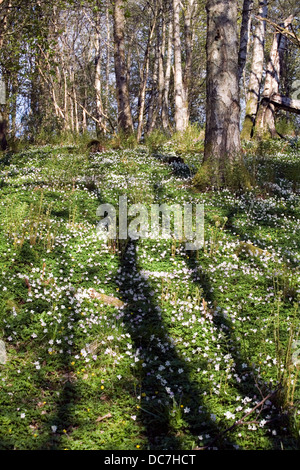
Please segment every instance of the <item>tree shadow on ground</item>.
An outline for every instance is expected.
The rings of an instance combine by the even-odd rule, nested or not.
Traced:
[[[273,384],[267,384],[258,378],[258,374],[255,370],[251,359],[241,352],[241,333],[237,336],[234,326],[230,320],[225,316],[218,314],[216,315],[212,314],[212,320],[217,329],[221,332],[224,337],[227,351],[223,351],[224,356],[229,351],[233,361],[234,366],[235,382],[234,387],[236,394],[247,399],[251,397],[260,403],[268,394],[272,394],[278,387]],[[199,265],[196,253],[191,253],[187,260],[188,267],[195,272],[194,282],[202,289],[203,297],[212,310],[218,305],[222,310],[225,305],[219,305],[217,298],[212,288],[209,277],[205,271]],[[278,405],[277,416],[269,421],[268,428],[274,429],[274,435],[270,433],[267,437],[268,445],[269,450],[280,450],[283,442],[288,447],[291,443],[291,438],[285,430],[279,439],[277,431],[289,425],[288,424],[286,417]],[[275,393],[271,400],[258,409],[257,413],[253,413],[248,421],[260,426],[258,418],[261,420],[269,414],[276,404],[278,395]],[[255,407],[250,403],[249,408]]]
[[[139,418],[144,427],[150,450],[171,449],[181,450],[188,436],[191,448],[194,448],[200,433],[217,433],[218,430],[203,402],[201,387],[191,381],[188,363],[179,355],[169,335],[157,301],[149,283],[142,275],[136,259],[136,243],[132,242],[128,244],[126,252],[121,262],[121,271],[119,279],[121,296],[126,303],[126,308],[124,312],[124,322],[133,341],[139,362],[140,398],[140,409]],[[201,368],[201,357],[198,364]]]

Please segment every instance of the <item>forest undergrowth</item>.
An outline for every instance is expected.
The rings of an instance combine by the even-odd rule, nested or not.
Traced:
[[[202,158],[201,150],[179,149],[167,140],[155,148],[146,146],[88,154],[75,145],[46,145],[4,154],[0,160],[0,341],[0,449],[37,450],[150,450],[237,449],[244,450],[299,449],[300,432],[299,389],[299,344],[300,178],[299,143],[295,140],[284,146],[279,140],[254,149],[249,145],[244,148],[245,163],[256,184],[244,193],[212,188],[198,193],[192,183]],[[102,203],[118,206],[120,196],[127,196],[128,204],[204,204],[204,246],[196,251],[186,251],[185,240],[170,239],[109,240],[99,234],[97,210]]]

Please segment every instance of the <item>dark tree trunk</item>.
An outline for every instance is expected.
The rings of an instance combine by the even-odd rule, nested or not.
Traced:
[[[7,146],[6,131],[6,123],[5,121],[1,121],[1,116],[0,118],[0,148],[3,152],[4,151],[7,149],[8,145]]]
[[[5,83],[2,79],[0,82],[0,150],[4,151],[5,150],[7,149],[7,145],[6,132],[7,129],[5,112],[6,100],[6,95],[5,97],[6,91]]]
[[[223,182],[225,174],[225,168],[232,165],[239,157],[240,151],[240,137],[239,122],[240,116],[238,70],[238,46],[237,23],[237,2],[232,0],[221,1],[215,0],[208,0],[206,4],[208,25],[207,32],[207,90],[206,123],[205,144],[204,161],[210,161],[214,168],[216,180]]]
[[[118,125],[120,130],[127,134],[133,132],[133,125],[131,112],[129,95],[128,78],[125,54],[125,42],[124,37],[125,23],[124,4],[123,0],[115,0],[113,9],[114,35],[114,51],[115,69],[117,93],[118,113]]]

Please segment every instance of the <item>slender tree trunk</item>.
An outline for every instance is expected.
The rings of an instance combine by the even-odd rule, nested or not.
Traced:
[[[0,150],[6,150],[8,145],[7,144],[7,140],[6,136],[7,130],[6,114],[7,110],[6,106],[6,86],[5,82],[3,78],[3,71],[4,70],[0,69],[0,81],[1,79],[3,89],[1,90],[1,94],[4,94],[0,98],[2,98],[2,102],[0,101]],[[4,42],[5,32],[7,28],[7,13],[5,12],[2,19],[2,26],[0,30],[0,49],[2,49]],[[3,2],[3,0],[0,0],[0,6]]]
[[[157,101],[159,113],[160,113],[160,118],[162,118],[163,99],[164,87],[165,78],[164,67],[165,46],[166,34],[166,24],[162,8],[160,14],[160,21],[158,22],[157,33],[158,62],[158,101]]]
[[[11,85],[12,98],[10,114],[11,114],[11,137],[15,139],[17,128],[16,120],[17,118],[17,100],[18,86],[18,82],[17,77],[13,77]]]
[[[183,132],[186,128],[188,124],[188,112],[187,99],[186,92],[184,88],[182,67],[181,50],[180,27],[180,12],[181,4],[180,0],[173,0],[173,10],[174,32],[174,83],[175,105],[175,127],[177,132]]]
[[[87,117],[85,109],[83,109],[82,112],[82,131],[84,134],[87,130]]]
[[[75,129],[74,122],[74,110],[73,99],[71,95],[69,95],[69,99],[70,115],[70,120],[71,130],[73,134]]]
[[[125,45],[124,34],[125,26],[124,3],[122,0],[115,0],[113,7],[114,33],[114,57],[117,93],[118,113],[118,126],[120,130],[127,134],[133,132],[133,124],[130,106],[129,91],[127,76],[125,52]]]
[[[68,92],[67,75],[67,71],[65,70],[63,71],[64,75],[64,113],[63,111],[64,119],[64,131],[69,131],[70,129],[70,116],[68,112]]]
[[[102,132],[102,127],[103,109],[101,93],[102,93],[101,78],[101,52],[100,35],[98,31],[97,31],[95,39],[95,74],[94,87],[96,95],[96,118],[98,119],[99,123],[96,124],[96,132],[99,136]]]
[[[83,108],[82,111],[82,131],[84,134],[87,130],[87,114],[85,109],[87,105],[87,89],[85,85],[84,92]]]
[[[258,20],[253,41],[253,49],[251,69],[249,81],[246,109],[246,113],[241,134],[242,139],[248,140],[252,137],[259,103],[263,71],[264,59],[264,49],[266,25],[265,21]],[[259,3],[259,13],[260,17],[265,18],[267,17],[267,0],[261,0]]]
[[[170,127],[169,118],[169,100],[170,82],[171,76],[172,54],[173,22],[171,18],[170,22],[169,20],[168,37],[167,54],[166,65],[163,96],[162,111],[162,123],[164,131],[168,131]]]
[[[110,23],[109,2],[108,0],[107,0],[106,5],[106,59],[105,80],[105,89],[104,106],[105,114],[108,115],[109,113],[109,93],[110,73],[110,56],[111,58],[110,52],[111,38]]]
[[[78,110],[78,103],[77,99],[76,86],[74,72],[73,75],[73,94],[74,106],[74,110],[75,128],[76,134],[79,134],[79,127]]]
[[[149,57],[150,49],[156,22],[156,18],[155,17],[153,24],[149,33],[145,54],[141,78],[139,95],[138,116],[137,141],[139,142],[141,138],[143,129],[144,121],[145,102],[146,92],[146,87],[148,78],[149,70]]]
[[[213,177],[217,184],[223,183],[227,166],[231,166],[239,157],[240,149],[240,141],[239,120],[240,116],[238,70],[238,46],[237,23],[237,2],[233,0],[208,0],[206,4],[207,12],[207,88],[205,145],[204,160],[211,163],[216,173]]]
[[[6,89],[4,80],[0,77],[1,81],[0,100],[0,150],[4,151],[5,150],[7,149],[7,140],[6,135],[7,129],[7,125],[5,117],[6,95]]]
[[[251,27],[251,14],[253,9],[253,5],[254,1],[252,0],[244,0],[243,4],[242,21],[240,37],[239,58],[239,73],[238,77],[240,82],[242,78],[247,59],[248,51],[249,40]]]
[[[262,100],[258,110],[256,128],[257,135],[263,138],[266,134],[270,134],[272,138],[278,136],[275,126],[275,106],[271,101],[272,95],[278,95],[281,75],[281,67],[287,41],[286,36],[280,33],[276,33],[271,47],[270,56],[267,68],[264,89],[262,96]],[[282,26],[286,28],[290,25],[293,19],[293,16],[291,16],[285,20]]]
[[[147,133],[149,136],[153,132],[156,123],[158,112],[157,106],[158,86],[158,70],[159,64],[158,49],[156,43],[155,45],[154,60],[152,78],[151,96],[149,106],[148,112]]]
[[[59,104],[59,101],[57,96],[55,84],[50,74],[49,78],[48,79],[44,70],[44,61],[42,66],[40,62],[37,62],[37,66],[40,76],[42,77],[44,81],[49,87],[51,91],[51,95],[54,107],[56,117],[59,121],[63,121],[64,123],[64,129],[66,129],[67,125],[66,117],[65,112],[67,102],[66,101],[66,96],[64,96],[64,112],[62,109]],[[60,72],[58,66],[57,69],[57,80],[59,84],[59,88],[60,86]],[[66,91],[66,86],[64,89],[64,94]],[[49,64],[47,64],[48,68],[49,68]],[[65,76],[64,78],[64,84],[65,82]]]
[[[79,131],[78,110],[77,94],[76,91],[75,74],[73,69],[71,65],[70,67],[70,71],[69,71],[71,87],[71,93],[69,94],[70,104],[71,114],[72,132],[76,132],[78,135]]]
[[[6,129],[6,123],[5,121],[1,119],[1,113],[0,115],[0,150],[5,151],[7,148]]]
[[[191,77],[192,71],[192,61],[193,39],[193,29],[192,20],[195,0],[186,0],[185,10],[184,17],[184,25],[185,47],[185,64],[183,81],[187,105],[188,121],[189,119],[189,110],[190,100],[188,99],[189,95],[190,86],[192,75]]]
[[[72,91],[73,87],[72,74],[73,74],[72,69],[71,65],[69,68],[69,81],[71,93],[70,91],[68,91],[68,98],[70,114],[70,125],[72,133],[74,133],[75,128],[74,115],[74,103]]]

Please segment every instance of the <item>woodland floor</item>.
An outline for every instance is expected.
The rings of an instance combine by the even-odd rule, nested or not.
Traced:
[[[190,450],[202,447],[221,449],[299,449],[300,435],[298,342],[299,338],[300,184],[300,160],[299,143],[292,141],[282,152],[283,142],[270,143],[255,153],[249,148],[245,150],[246,163],[257,184],[251,191],[233,194],[227,190],[196,192],[190,182],[201,162],[201,152],[182,155],[186,164],[168,163],[168,157],[176,155],[176,149],[166,145],[151,152],[145,147],[86,155],[75,146],[46,146],[4,155],[0,160],[0,338],[5,346],[0,367],[0,449],[103,450]],[[98,223],[97,208],[104,203],[116,205],[125,194],[129,204],[205,204],[205,245],[197,251],[187,251],[183,240],[148,239],[118,243],[102,239],[96,229]],[[96,298],[91,297],[89,289],[96,289]],[[106,296],[113,297],[108,304]]]

